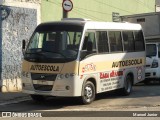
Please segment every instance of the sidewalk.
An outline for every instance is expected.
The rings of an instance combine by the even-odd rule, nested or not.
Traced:
[[[4,105],[12,103],[17,103],[22,101],[29,100],[31,99],[29,95],[19,92],[15,92],[11,93],[13,92],[7,93],[1,93],[0,91],[0,105]]]

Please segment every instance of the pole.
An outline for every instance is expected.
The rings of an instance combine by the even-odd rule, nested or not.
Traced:
[[[66,12],[62,7],[63,11],[62,9],[63,13],[63,18],[68,18],[68,12]],[[65,1],[67,0],[63,0],[63,2]]]
[[[2,5],[0,3],[0,84],[3,82],[1,81],[2,79]],[[1,90],[0,89],[0,91],[1,91]]]
[[[63,10],[63,18],[68,18],[68,12],[67,12]]]

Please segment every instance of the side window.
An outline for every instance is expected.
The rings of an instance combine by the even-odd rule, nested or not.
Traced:
[[[123,31],[122,33],[123,37],[124,47],[124,51],[125,51],[129,52],[134,51],[134,39],[133,32],[131,31]]]
[[[96,51],[96,44],[95,33],[93,32],[87,32],[85,35],[84,41],[83,45],[82,50],[92,51]]]
[[[107,33],[106,31],[98,31],[100,32],[96,32],[96,35],[98,43],[98,52],[101,53],[105,52],[109,52],[108,44],[108,40]]]
[[[145,49],[144,40],[142,31],[134,31],[135,39],[135,51],[144,51]]]
[[[121,32],[119,31],[109,31],[109,36],[110,46],[111,52],[116,52],[123,51],[122,43]]]

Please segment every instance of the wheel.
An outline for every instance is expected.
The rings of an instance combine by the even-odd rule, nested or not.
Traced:
[[[124,81],[124,88],[122,88],[122,95],[125,95],[126,96],[130,94],[132,90],[132,82],[133,78],[129,75],[127,75]]]
[[[82,92],[82,96],[81,100],[82,98],[82,103],[85,104],[90,104],[93,100],[94,102],[95,96],[95,87],[93,83],[89,81],[87,81],[83,87]]]
[[[45,97],[41,95],[30,95],[32,99],[33,100],[37,102],[41,102],[45,101]]]

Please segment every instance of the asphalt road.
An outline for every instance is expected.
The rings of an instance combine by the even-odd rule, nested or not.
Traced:
[[[91,116],[89,117],[103,116],[105,113],[105,111],[118,111],[116,112],[110,113],[116,116],[117,114],[119,117],[124,116],[124,112],[121,113],[121,111],[160,111],[160,85],[154,84],[148,85],[140,84],[135,86],[134,85],[132,93],[128,96],[122,96],[116,91],[100,94],[96,96],[96,99],[92,104],[88,105],[83,105],[79,104],[78,99],[74,98],[47,98],[49,99],[42,103],[37,103],[31,100],[26,101],[15,104],[1,105],[0,107],[0,111],[2,112],[6,111],[19,112],[35,112],[46,113],[43,115],[48,116],[66,116],[71,117],[73,114],[73,117],[77,115],[78,116]],[[134,113],[127,112],[128,116],[132,116],[130,115]],[[158,112],[159,117],[160,116],[160,112]],[[75,112],[77,111],[82,111],[80,112]],[[62,112],[57,112],[57,111],[61,111]],[[66,111],[68,112],[63,112]]]

